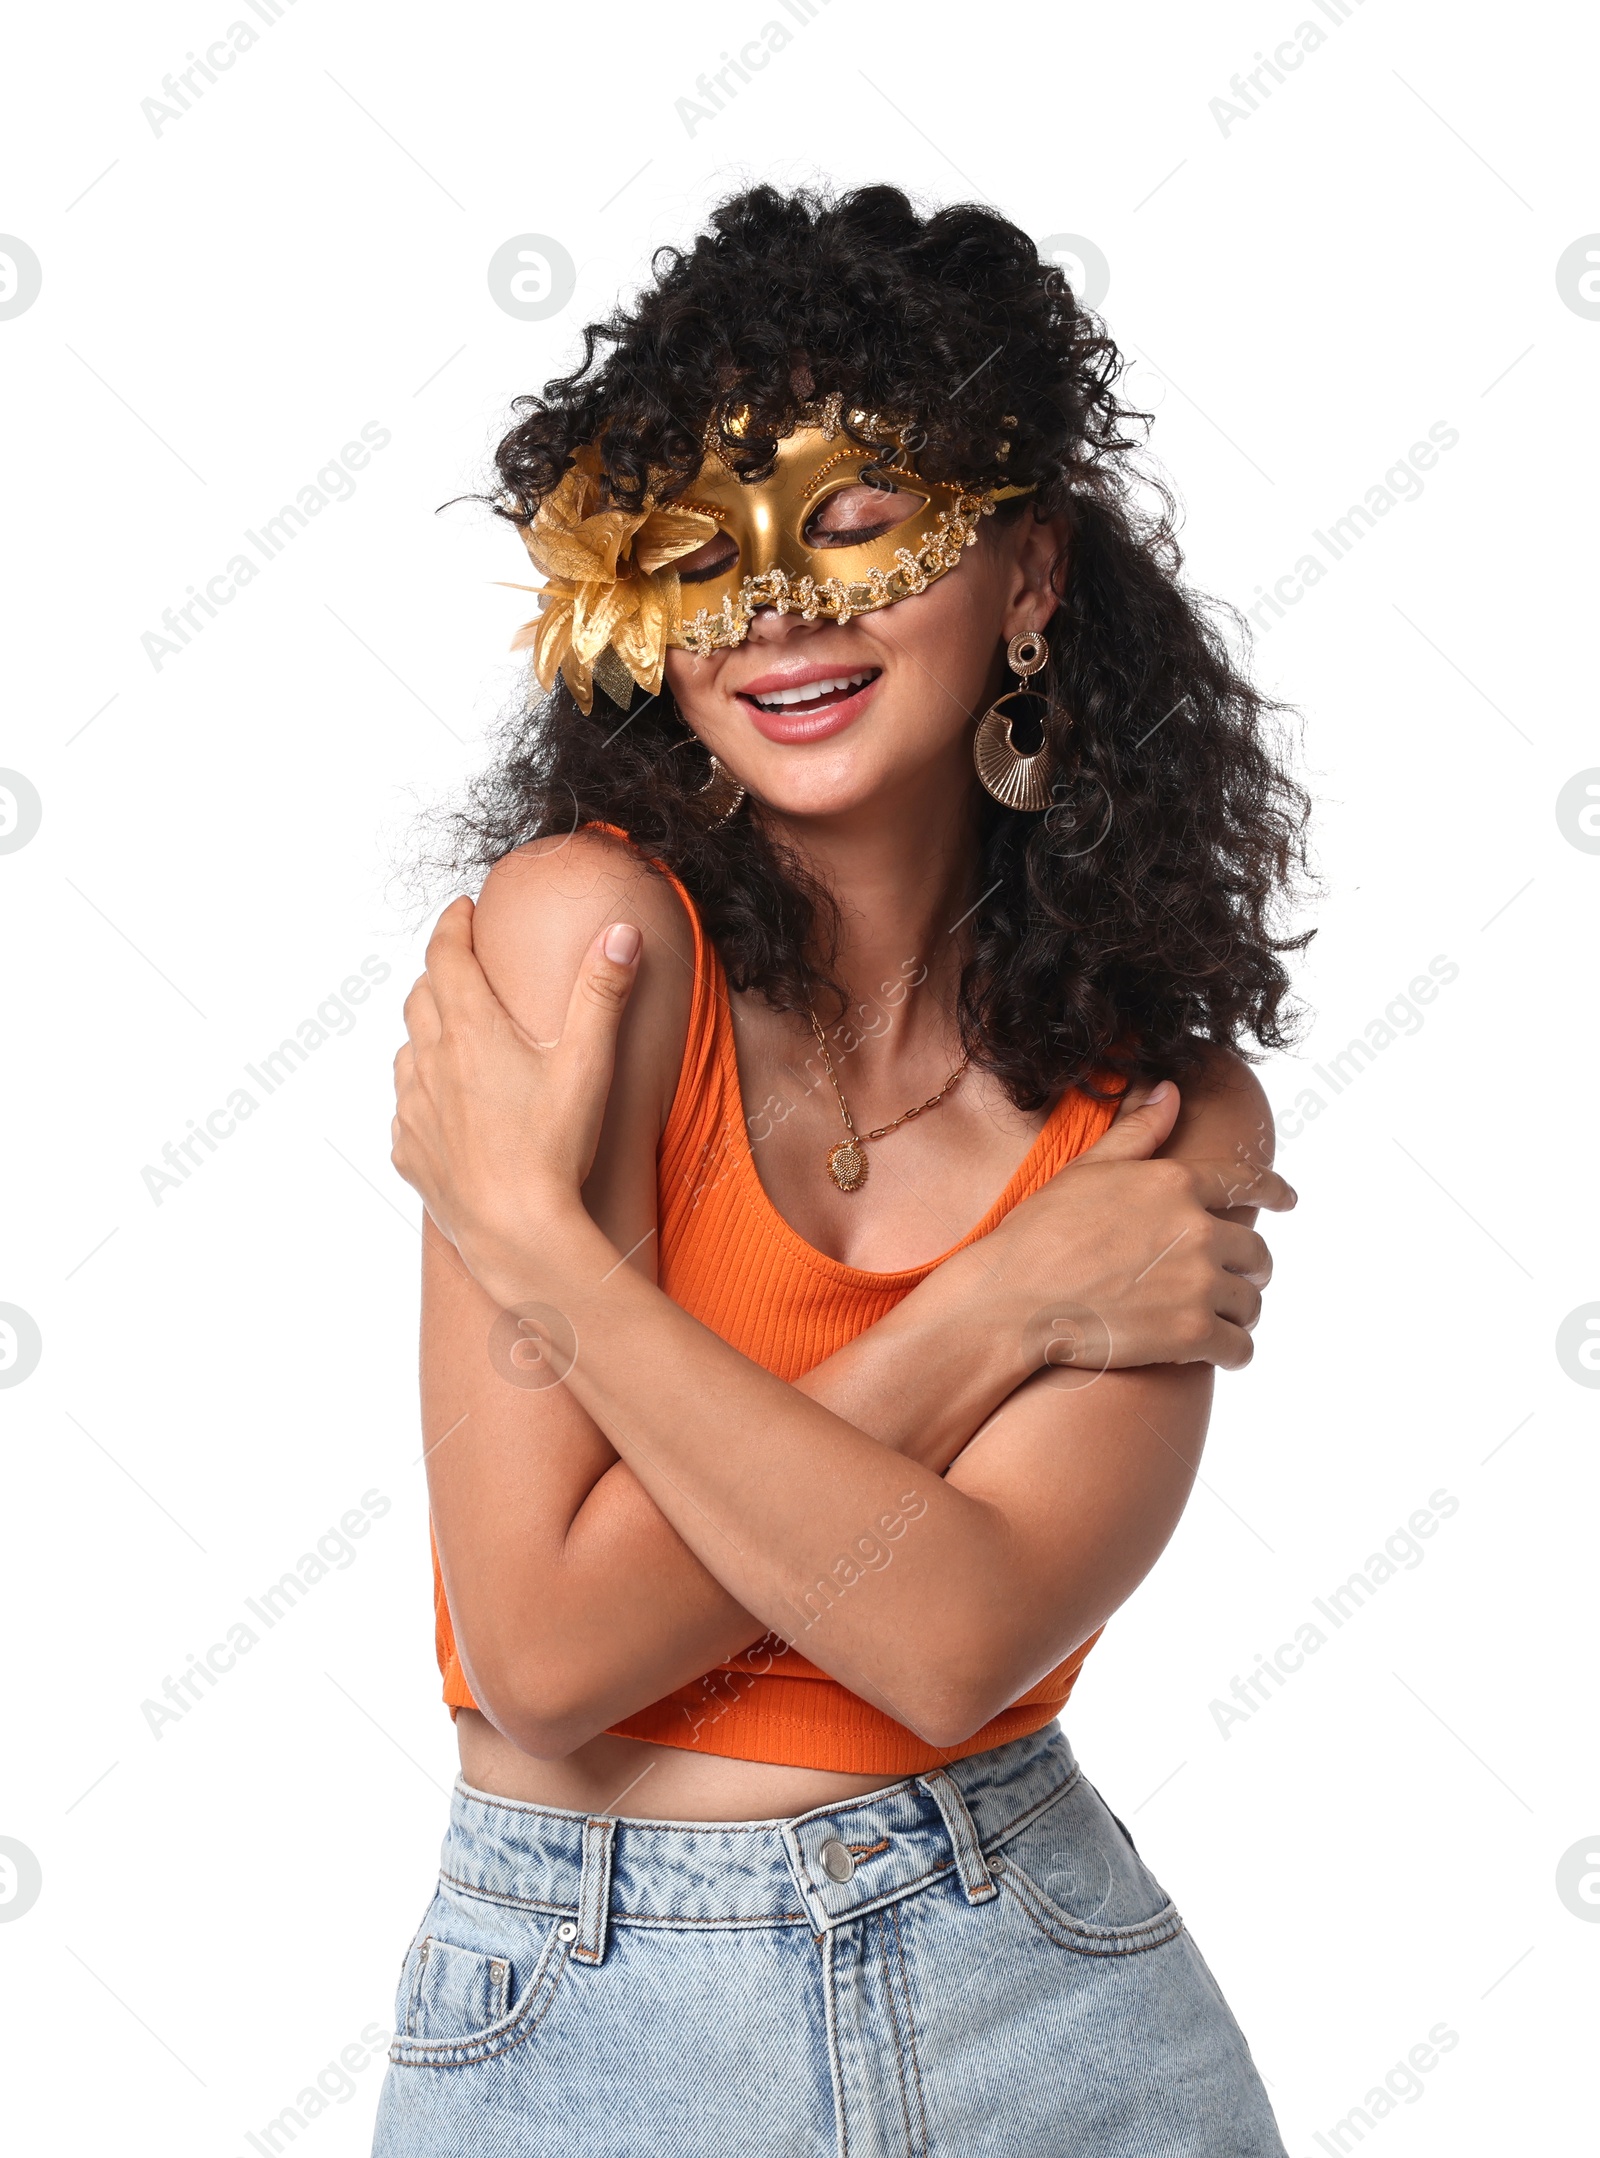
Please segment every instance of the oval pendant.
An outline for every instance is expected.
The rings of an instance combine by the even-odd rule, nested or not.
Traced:
[[[834,1146],[827,1158],[828,1172],[839,1189],[844,1192],[851,1192],[859,1188],[866,1178],[868,1165],[865,1151],[856,1141],[848,1139]]]

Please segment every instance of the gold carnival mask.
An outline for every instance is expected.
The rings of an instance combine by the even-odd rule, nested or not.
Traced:
[[[801,407],[765,478],[745,482],[721,454],[719,441],[737,442],[748,420],[740,407],[707,428],[705,461],[686,495],[667,506],[648,496],[637,514],[603,507],[598,453],[586,450],[522,531],[529,555],[549,580],[540,593],[541,615],[519,632],[512,649],[532,646],[536,677],[549,690],[558,667],[584,713],[591,711],[594,680],[625,710],[635,684],[658,693],[668,644],[703,655],[742,643],[758,608],[844,621],[916,594],[957,565],[996,501],[1029,493],[1031,486],[981,489],[919,477],[912,462],[919,436],[906,419],[850,409],[837,394]],[[883,512],[860,542],[824,523],[830,498],[866,484],[883,493]],[[707,575],[691,572],[681,580],[674,565],[720,535],[738,548]]]

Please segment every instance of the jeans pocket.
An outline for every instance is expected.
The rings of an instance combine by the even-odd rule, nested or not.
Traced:
[[[1183,1921],[1166,1891],[1141,1860],[1130,1837],[1088,1781],[1079,1774],[1056,1801],[999,1844],[989,1859],[992,1872],[1037,1926],[1060,1945],[1095,1954],[1128,1954],[1162,1945],[1183,1931]]]
[[[429,1909],[405,1958],[398,1985],[391,2064],[412,2067],[465,2067],[502,2056],[522,2047],[532,2036],[553,2002],[564,1972],[575,1927],[571,1923],[441,1891]]]
[[[460,1946],[428,1933],[411,1950],[401,1984],[403,2011],[396,2025],[409,2039],[456,2044],[477,2038],[505,2017],[512,1997],[512,1965],[509,1957]]]

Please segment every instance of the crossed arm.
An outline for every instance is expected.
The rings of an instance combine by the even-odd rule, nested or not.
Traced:
[[[653,1284],[654,1150],[674,1056],[677,902],[656,880],[620,884],[590,867],[581,878],[552,871],[485,891],[477,938],[520,1029],[492,993],[464,935],[430,950],[430,987],[401,1060],[396,1162],[427,1197],[423,1379],[431,1506],[458,1642],[474,1695],[494,1723],[526,1752],[558,1756],[772,1630],[936,1746],[962,1740],[1088,1637],[1154,1563],[1186,1501],[1209,1414],[1212,1361],[1162,1362],[1086,1375],[1047,1367],[1021,1321],[1052,1293],[1132,1311],[1127,1286],[1180,1215],[1225,1239],[1204,1277],[1173,1264],[1139,1307],[1173,1353],[1242,1361],[1267,1262],[1247,1219],[1173,1161],[1077,1163],[987,1239],[945,1263],[878,1326],[791,1386],[752,1364],[671,1303]],[[1188,1103],[1168,1153],[1233,1162],[1240,1195],[1273,1199],[1256,1169],[1270,1143],[1258,1087],[1236,1066]],[[527,1393],[505,1385],[485,1347],[499,1313],[530,1302],[559,1306],[584,1346],[564,1384]],[[817,1613],[807,1594],[888,1517],[906,1522],[890,1563]],[[647,954],[613,1066],[609,1046],[633,972],[595,959],[593,930],[629,918],[646,932]],[[591,1158],[530,1158],[521,1134],[579,1126],[592,1108]],[[539,942],[526,936],[526,907],[538,899]],[[529,1044],[560,1033],[555,1053]]]

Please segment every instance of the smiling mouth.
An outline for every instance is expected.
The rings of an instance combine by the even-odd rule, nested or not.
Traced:
[[[877,679],[881,670],[875,667],[801,684],[793,688],[770,691],[757,696],[740,692],[742,699],[763,712],[799,718],[823,712],[846,699]]]

